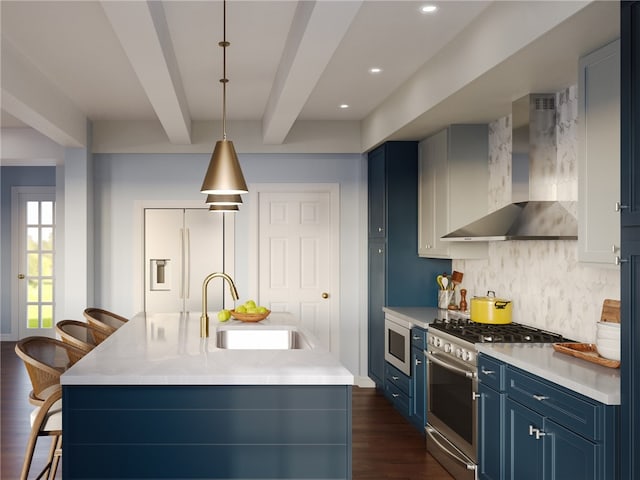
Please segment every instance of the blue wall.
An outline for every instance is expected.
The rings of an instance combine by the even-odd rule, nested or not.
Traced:
[[[0,330],[2,334],[11,332],[11,227],[12,218],[11,191],[13,186],[55,186],[56,167],[0,167],[0,204],[1,208],[0,223],[0,311],[1,318]]]

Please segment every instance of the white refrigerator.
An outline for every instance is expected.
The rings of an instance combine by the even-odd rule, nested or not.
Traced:
[[[233,276],[233,214],[212,212],[205,208],[146,208],[144,216],[145,313],[188,312],[202,313],[202,284],[206,276],[213,272],[225,272]],[[208,294],[208,312],[216,312],[224,307],[226,300],[228,308],[233,308],[232,298],[226,292],[228,286],[214,280],[209,283]]]

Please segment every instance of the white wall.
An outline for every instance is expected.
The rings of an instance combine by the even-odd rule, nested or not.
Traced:
[[[204,197],[199,191],[210,155],[194,154],[98,154],[94,156],[95,228],[95,304],[130,317],[141,309],[142,286],[137,280],[143,267],[140,255],[142,247],[142,203],[155,201],[204,202]],[[355,375],[360,375],[360,359],[361,337],[366,334],[366,309],[361,308],[362,291],[366,292],[366,276],[362,275],[366,268],[366,239],[361,236],[366,230],[366,177],[364,177],[366,156],[357,154],[240,154],[240,161],[249,189],[252,183],[338,183],[340,187],[340,269],[341,361]],[[248,263],[249,241],[249,197],[244,195],[241,211],[236,214],[236,250],[235,280],[239,290],[247,290],[253,269]]]

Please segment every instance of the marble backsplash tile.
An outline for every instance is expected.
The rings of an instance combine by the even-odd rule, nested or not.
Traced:
[[[513,321],[556,332],[578,341],[591,342],[595,340],[596,323],[600,317],[602,303],[605,298],[620,299],[620,270],[613,266],[582,263],[577,260],[577,241],[559,241],[519,241],[489,242],[489,258],[480,260],[456,260],[452,262],[453,269],[464,273],[462,288],[468,289],[468,296],[484,296],[489,289],[495,291],[497,296],[513,300]],[[577,88],[573,86],[556,94],[557,113],[556,120],[556,134],[557,150],[555,163],[546,162],[541,168],[532,170],[532,199],[537,195],[547,195],[546,199],[577,200]],[[511,116],[495,120],[489,126],[489,212],[511,202]]]

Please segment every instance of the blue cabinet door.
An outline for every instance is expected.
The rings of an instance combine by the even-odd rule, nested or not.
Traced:
[[[504,474],[504,422],[504,410],[505,394],[502,394],[481,383],[479,387],[480,400],[478,414],[479,428],[478,432],[479,438],[478,456],[479,468],[479,477],[483,480],[504,480]]]
[[[640,449],[640,416],[636,414],[640,400],[640,324],[637,320],[640,313],[640,99],[640,1],[626,1],[620,3],[621,63],[621,204],[628,207],[621,210],[621,258],[625,261],[621,266],[621,391],[622,396],[620,450],[621,478],[640,478],[640,461],[637,456]]]
[[[567,479],[574,478],[584,480],[593,480],[604,478],[600,461],[602,445],[594,443],[546,418],[543,429],[544,439],[544,460],[545,479]]]
[[[370,240],[369,245],[369,259],[368,312],[368,329],[369,335],[368,342],[369,346],[368,351],[368,375],[376,384],[381,389],[383,385],[385,363],[384,356],[384,333],[384,313],[382,308],[385,304],[385,282],[386,246],[384,240],[380,240],[376,239],[375,241]]]
[[[505,435],[506,463],[506,478],[513,480],[538,480],[543,479],[543,437],[536,438],[531,429],[543,430],[543,417],[535,412],[508,398],[505,405],[506,415]],[[567,479],[580,477],[566,477]]]
[[[423,349],[412,346],[412,353],[411,358],[413,370],[413,375],[412,380],[414,385],[413,408],[413,415],[412,419],[413,423],[420,432],[424,434],[424,429],[426,425],[426,361]]]

